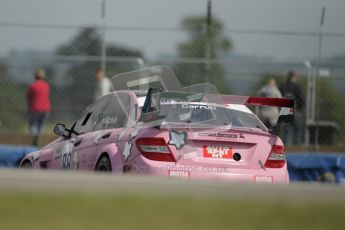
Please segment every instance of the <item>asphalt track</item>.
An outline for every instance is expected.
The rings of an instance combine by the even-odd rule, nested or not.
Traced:
[[[258,199],[270,201],[278,200],[282,200],[301,202],[344,202],[345,198],[345,187],[337,185],[328,184],[306,183],[298,183],[287,185],[245,184],[215,181],[191,180],[178,179],[141,176],[123,176],[111,174],[99,174],[87,172],[58,172],[50,171],[12,170],[6,170],[2,169],[0,172],[0,191],[33,192],[69,192],[127,194],[144,194],[158,196],[180,196],[229,198],[230,199]]]

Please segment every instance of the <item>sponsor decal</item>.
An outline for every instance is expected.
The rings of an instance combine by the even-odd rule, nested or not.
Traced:
[[[224,146],[208,145],[204,145],[203,148],[203,156],[206,158],[210,158],[227,159],[232,159],[232,148],[228,146]]]
[[[72,152],[66,152],[62,154],[61,167],[62,170],[70,170],[72,167]]]
[[[168,143],[170,145],[174,145],[177,150],[180,151],[186,144],[187,137],[187,133],[185,132],[180,133],[176,131],[172,131],[168,133],[170,134],[169,135],[170,139]]]
[[[254,178],[254,182],[256,183],[271,184],[273,183],[273,177],[271,176],[255,176]]]
[[[119,118],[115,117],[107,116],[109,117],[105,117],[101,120],[101,124],[107,125],[111,124],[109,125],[113,125],[117,123],[118,119]]]
[[[127,161],[127,160],[131,153],[132,147],[132,143],[129,141],[127,141],[124,148],[123,154],[126,161]]]
[[[62,155],[61,164],[61,168],[62,170],[66,170],[79,169],[79,164],[78,153],[75,151],[71,152],[67,152]]]
[[[216,110],[217,108],[217,107],[211,104],[205,105],[200,104],[196,104],[182,103],[181,106],[182,108],[187,109],[199,109],[212,110]]]
[[[164,98],[160,98],[160,104],[176,104],[180,102],[185,102],[184,100],[178,99]]]
[[[169,170],[168,175],[169,173],[169,177],[173,177],[182,178],[188,179],[190,176],[190,172],[188,171],[183,171],[173,170]]]
[[[245,137],[242,133],[238,134],[234,133],[227,133],[211,132],[205,132],[201,133],[198,133],[199,136],[204,137],[213,137],[228,138],[235,139],[239,138],[241,139],[245,139]]]
[[[65,170],[78,169],[79,165],[79,161],[78,159],[77,152],[73,150],[74,144],[77,140],[76,138],[73,138],[67,141],[64,141],[58,145],[53,154],[54,159],[58,159],[61,158],[61,161],[59,162],[61,170]]]
[[[123,153],[125,160],[126,161],[127,161],[129,156],[130,156],[132,151],[132,147],[133,143],[132,142],[138,134],[141,128],[141,123],[137,125],[132,131],[129,136],[129,140],[126,142]]]

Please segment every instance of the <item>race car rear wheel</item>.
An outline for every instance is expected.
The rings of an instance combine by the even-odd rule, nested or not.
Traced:
[[[32,168],[32,164],[28,161],[27,161],[23,162],[23,163],[20,167],[24,169],[31,169]]]
[[[104,155],[101,156],[98,161],[95,168],[95,171],[107,172],[111,172],[112,170],[111,164],[110,160],[108,156],[104,154]]]

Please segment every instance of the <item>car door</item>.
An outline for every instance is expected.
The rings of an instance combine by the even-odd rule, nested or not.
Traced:
[[[99,156],[102,152],[107,152],[111,159],[117,152],[118,138],[120,137],[124,130],[128,121],[130,107],[131,97],[126,93],[112,93],[107,105],[102,112],[98,114],[97,120],[93,129],[93,138],[91,142],[93,146],[89,146],[88,151],[88,169],[94,169]],[[105,148],[110,145],[116,146],[116,150],[110,150]]]
[[[89,161],[87,151],[88,147],[93,136],[92,133],[96,122],[99,115],[103,111],[107,104],[110,98],[110,95],[107,95],[97,100],[86,108],[78,119],[74,125],[74,130],[76,133],[72,134],[70,138],[66,139],[62,139],[56,146],[53,151],[52,168],[57,170],[59,169],[66,170],[75,169],[79,169],[81,165],[85,164]]]
[[[104,146],[110,143],[117,143],[118,137],[123,130],[126,123],[127,123],[130,104],[130,96],[125,93],[113,93],[102,98],[91,105],[84,111],[76,123],[75,130],[80,135],[75,135],[61,143],[56,152],[54,167],[57,169],[68,170],[72,169],[93,170],[99,155],[103,150]]]

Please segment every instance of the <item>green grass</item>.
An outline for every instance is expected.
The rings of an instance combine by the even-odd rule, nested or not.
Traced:
[[[20,193],[0,192],[0,229],[33,229],[37,230],[68,229],[76,230],[81,229],[168,229],[205,229],[209,230],[218,229],[315,229],[344,229],[345,223],[345,204],[330,203],[332,204],[303,202],[299,204],[296,202],[250,201],[214,198],[200,198],[163,196],[155,197],[151,195],[140,196],[136,195],[95,194],[75,193],[71,194],[65,193],[52,194],[44,193]]]

